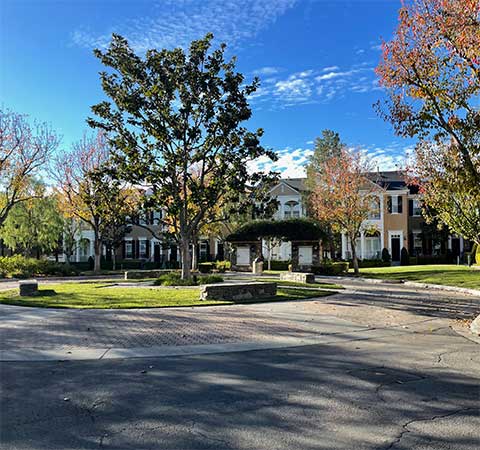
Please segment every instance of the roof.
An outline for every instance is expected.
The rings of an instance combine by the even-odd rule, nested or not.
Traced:
[[[409,189],[411,193],[417,193],[418,189],[412,186],[408,187],[405,178],[405,171],[374,171],[369,173],[369,178],[383,188],[387,190],[402,190]],[[306,178],[282,178],[280,181],[299,191],[306,191]]]
[[[298,191],[305,191],[306,189],[305,185],[306,179],[307,178],[282,178],[279,182],[283,182],[288,185],[294,189]]]

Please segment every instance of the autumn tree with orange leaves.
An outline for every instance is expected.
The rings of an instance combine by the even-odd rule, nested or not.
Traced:
[[[314,187],[310,195],[309,202],[316,218],[321,222],[330,224],[335,232],[345,233],[351,248],[354,271],[357,276],[359,272],[358,258],[356,248],[360,234],[363,230],[364,222],[368,217],[373,208],[373,198],[381,189],[371,178],[372,164],[365,154],[359,151],[350,150],[343,148],[338,156],[334,156],[324,161],[320,171],[316,174]]]
[[[110,242],[115,235],[115,243],[118,239],[116,227],[125,227],[128,217],[133,217],[136,213],[141,200],[138,191],[113,178],[111,174],[112,169],[110,156],[111,150],[104,132],[99,132],[94,136],[84,135],[83,139],[74,144],[71,150],[58,155],[53,165],[52,173],[57,183],[57,188],[61,196],[60,207],[67,218],[73,218],[81,221],[89,226],[94,234],[94,269],[96,273],[100,272],[100,265],[103,240]]]
[[[425,211],[429,219],[438,219],[454,231],[480,244],[479,216],[480,212],[480,112],[478,100],[480,93],[480,0],[413,0],[405,2],[399,13],[399,25],[392,41],[383,44],[383,57],[376,70],[381,84],[387,91],[389,98],[385,104],[376,104],[380,114],[394,125],[396,133],[401,136],[420,138],[410,168],[410,181],[419,185],[427,206]]]

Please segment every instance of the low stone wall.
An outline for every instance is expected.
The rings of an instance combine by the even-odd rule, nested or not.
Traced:
[[[294,282],[307,283],[311,284],[315,283],[315,276],[313,273],[295,272],[284,272],[280,273],[280,280],[283,281],[290,281]]]
[[[258,282],[245,284],[233,283],[228,283],[205,285],[201,286],[200,291],[200,300],[244,300],[262,298],[275,297],[277,290],[277,283]]]
[[[21,281],[19,282],[19,286],[20,296],[34,296],[38,294],[38,282],[35,280],[24,280],[26,281]]]
[[[124,275],[125,280],[137,279],[148,278],[158,278],[160,275],[171,272],[171,270],[165,269],[161,270],[161,269],[157,270],[136,270],[126,271]]]

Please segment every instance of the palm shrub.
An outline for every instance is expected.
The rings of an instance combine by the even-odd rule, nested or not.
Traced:
[[[387,248],[383,248],[382,250],[382,254],[381,256],[382,260],[386,263],[390,263],[391,261],[391,257]]]
[[[406,266],[409,265],[409,255],[408,250],[404,247],[402,247],[401,252],[400,259],[400,263],[402,266]]]

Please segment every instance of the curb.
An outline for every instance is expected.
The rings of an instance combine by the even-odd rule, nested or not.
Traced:
[[[375,284],[402,284],[406,286],[421,288],[425,289],[442,290],[446,291],[457,292],[480,297],[480,290],[476,289],[464,288],[453,286],[433,284],[409,281],[401,280],[382,279],[358,277],[332,276],[321,276],[321,278],[335,279],[341,281],[361,281],[366,283]]]

